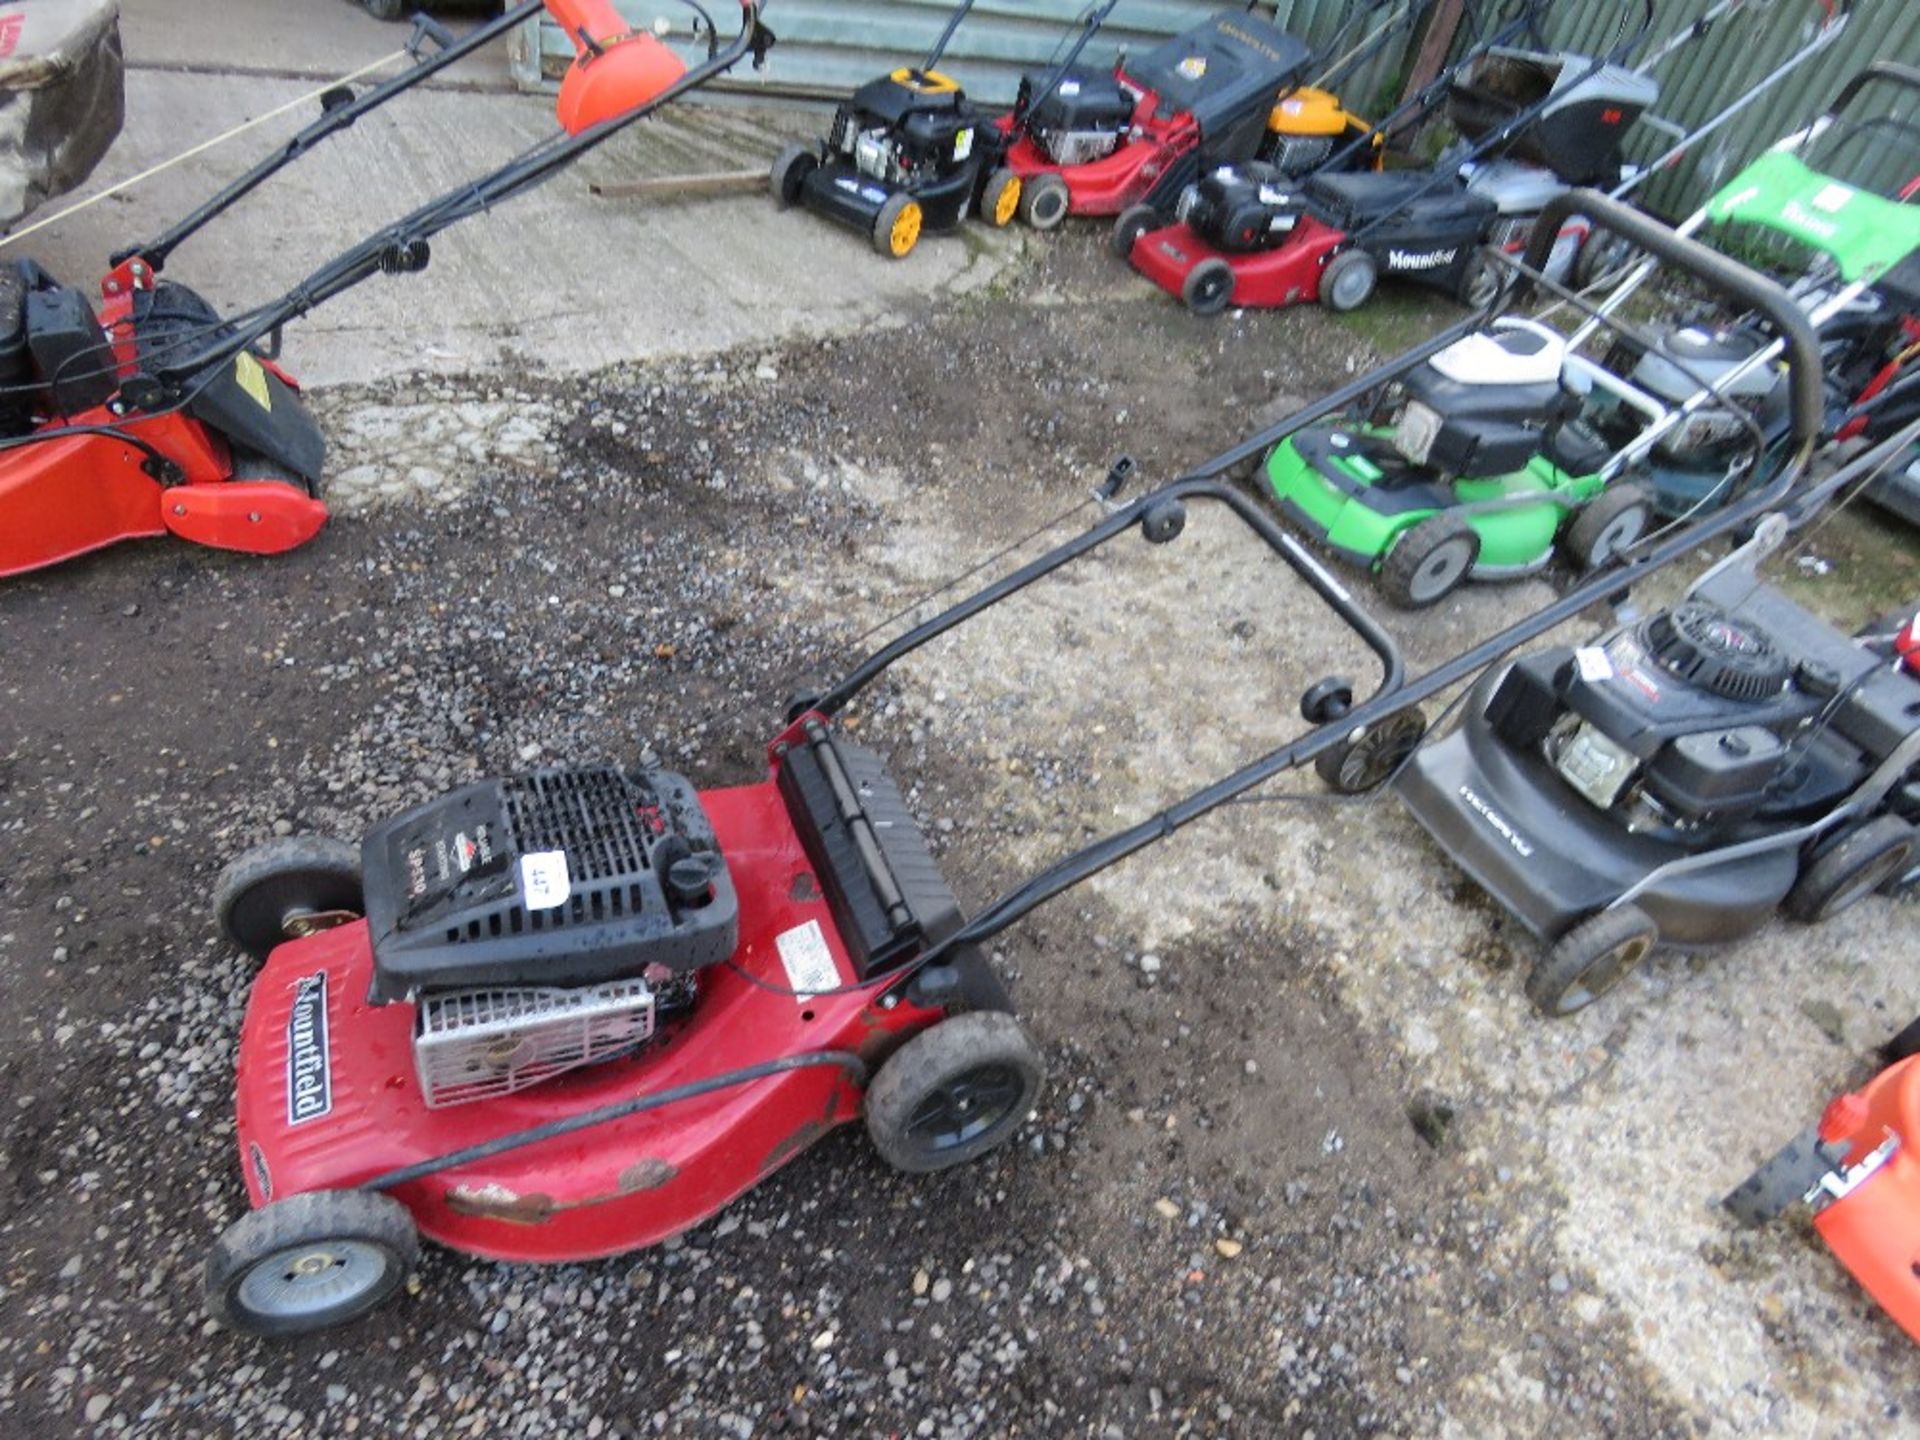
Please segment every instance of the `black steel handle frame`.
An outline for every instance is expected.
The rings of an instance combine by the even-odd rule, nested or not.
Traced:
[[[491,173],[435,199],[339,255],[287,294],[235,322],[217,342],[183,361],[155,369],[154,378],[169,386],[231,358],[278,328],[380,272],[403,273],[426,267],[429,238],[459,221],[534,188],[598,145],[727,71],[751,54],[760,64],[774,39],[760,19],[767,0],[740,0],[741,28],[735,38],[650,100],[573,135],[562,134],[538,144]]]
[[[1622,204],[1589,190],[1574,190],[1556,199],[1545,212],[1520,273],[1527,282],[1400,355],[1107,516],[1094,526],[923,622],[871,654],[812,707],[831,717],[902,658],[979,613],[1174,506],[1196,499],[1223,504],[1278,553],[1381,662],[1382,676],[1371,696],[1145,819],[1062,857],[994,901],[947,938],[893,969],[870,978],[877,988],[897,987],[927,966],[999,934],[1047,901],[1263,784],[1459,683],[1599,603],[1617,601],[1646,577],[1758,519],[1784,501],[1804,473],[1819,437],[1820,352],[1811,327],[1784,288]],[[1796,449],[1769,484],[1597,570],[1554,601],[1412,680],[1407,678],[1397,644],[1316,557],[1229,477],[1281,441],[1378,390],[1484,324],[1529,292],[1560,222],[1575,211],[1593,217],[1651,253],[1729,292],[1773,320],[1786,340]],[[1879,461],[1886,443],[1855,459],[1813,493],[1828,495]]]
[[[323,114],[279,148],[155,239],[114,253],[111,259],[115,267],[134,257],[144,260],[157,274],[180,244],[289,165],[330,136],[353,125],[361,117],[479,49],[544,9],[543,0],[525,0],[494,20],[456,39],[444,39],[444,29],[420,15],[408,48],[417,58],[413,67],[375,85],[344,103],[330,104],[323,98]],[[426,39],[434,39],[440,46],[435,53],[421,58],[420,49]]]
[[[1081,32],[1065,55],[1047,71],[1042,84],[1034,91],[1017,95],[1011,114],[1012,128],[1006,139],[1006,144],[1026,134],[1026,121],[1059,84],[1118,4],[1118,0],[1104,0],[1086,12],[1081,22]]]
[[[1829,117],[1843,113],[1860,90],[1870,83],[1886,81],[1920,92],[1920,67],[1878,58],[1856,73],[1848,80],[1826,112]]]

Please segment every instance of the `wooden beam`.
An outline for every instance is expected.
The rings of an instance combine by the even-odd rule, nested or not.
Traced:
[[[1419,50],[1402,92],[1401,103],[1405,103],[1434,80],[1446,63],[1463,17],[1465,0],[1439,0],[1432,12]]]
[[[745,193],[766,187],[769,175],[765,168],[759,169],[645,178],[636,180],[590,184],[591,194],[608,199],[644,198],[696,198]]]

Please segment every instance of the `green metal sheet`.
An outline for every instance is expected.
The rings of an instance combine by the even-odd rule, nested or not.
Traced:
[[[1920,210],[1841,182],[1815,170],[1790,152],[1769,152],[1744,170],[1707,203],[1708,214],[1714,221],[1761,225],[1830,255],[1847,281],[1874,280],[1920,247]]]

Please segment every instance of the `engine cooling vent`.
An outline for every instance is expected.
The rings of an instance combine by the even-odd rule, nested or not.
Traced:
[[[614,767],[544,770],[512,777],[503,786],[510,828],[520,852],[565,851],[576,885],[636,875],[649,869],[648,847],[636,796],[625,775]]]
[[[651,989],[643,980],[632,979],[578,988],[511,988],[459,991],[425,997],[418,1006],[414,1050],[417,1073],[425,1103],[433,1109],[468,1103],[516,1092],[578,1067],[610,1059],[647,1040],[653,1032],[655,1004]]]
[[[1272,162],[1279,173],[1287,177],[1296,177],[1317,166],[1331,155],[1334,142],[1330,137],[1282,137],[1274,151]]]
[[[1733,700],[1756,702],[1777,694],[1787,685],[1792,670],[1787,659],[1764,630],[1738,621],[1717,607],[1698,600],[1685,602],[1650,618],[1641,636],[1651,654],[1665,670],[1701,689]]]

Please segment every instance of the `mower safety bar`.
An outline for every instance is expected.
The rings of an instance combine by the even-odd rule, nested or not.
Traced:
[[[1587,189],[1575,189],[1553,198],[1534,225],[1520,275],[1516,304],[1523,303],[1535,285],[1533,276],[1543,268],[1563,221],[1577,213],[1656,258],[1690,274],[1761,314],[1780,336],[1788,362],[1792,433],[1803,460],[1820,438],[1824,423],[1823,364],[1819,342],[1805,313],[1784,288],[1768,278],[1649,217],[1621,201]]]
[[[1874,61],[1853,76],[1842,89],[1833,104],[1829,107],[1828,114],[1835,115],[1845,111],[1858,92],[1870,83],[1885,81],[1920,92],[1920,68],[1892,60],[1879,59]]]
[[[1404,663],[1395,641],[1305,547],[1273,519],[1253,498],[1232,485],[1214,479],[1186,478],[1168,484],[1116,510],[1090,528],[911,629],[868,657],[845,679],[824,694],[811,708],[833,716],[898,660],[983,611],[1134,528],[1153,536],[1161,524],[1171,528],[1159,537],[1171,541],[1184,526],[1184,502],[1190,499],[1212,500],[1227,507],[1296,570],[1373,652],[1383,667],[1378,694],[1397,688],[1404,676]]]
[[[170,386],[230,359],[276,329],[379,272],[400,273],[424,269],[430,255],[427,240],[452,225],[538,186],[593,148],[725,72],[750,54],[759,65],[773,42],[772,33],[760,22],[765,0],[740,0],[741,29],[731,42],[685,72],[651,98],[626,111],[571,134],[564,133],[535,146],[488,175],[441,196],[336,257],[292,291],[231,324],[222,339],[182,361],[154,369],[154,379]]]
[[[331,91],[322,99],[323,113],[318,119],[289,139],[279,151],[262,161],[151,242],[117,251],[110,258],[115,267],[137,256],[159,273],[176,247],[288,165],[332,135],[353,125],[359,118],[493,41],[544,9],[543,0],[525,0],[490,23],[478,27],[456,41],[443,27],[424,16],[415,18],[416,32],[407,49],[416,59],[415,65],[353,97],[348,91]],[[436,53],[423,57],[419,41],[423,35],[431,36],[440,46]]]

